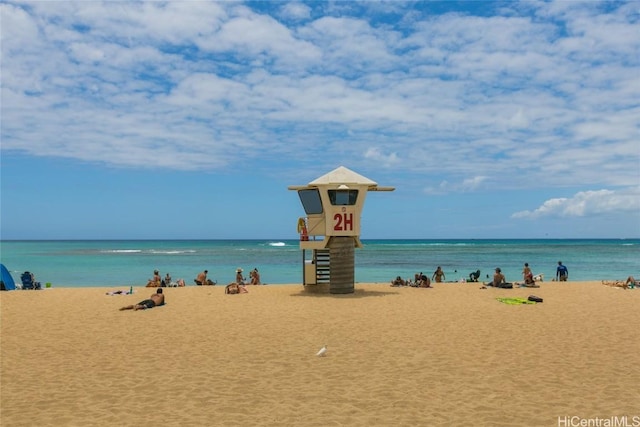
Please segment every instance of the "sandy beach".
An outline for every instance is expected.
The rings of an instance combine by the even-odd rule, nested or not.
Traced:
[[[305,292],[302,286],[274,285],[249,287],[249,294],[224,295],[224,286],[165,288],[167,305],[143,311],[118,311],[119,307],[146,299],[155,289],[135,288],[134,295],[105,295],[116,288],[54,288],[41,291],[0,292],[1,326],[1,426],[409,426],[556,426],[563,421],[627,416],[627,423],[640,422],[640,289],[623,290],[592,282],[544,282],[539,289],[481,289],[477,283],[435,284],[433,289],[394,288],[384,284],[357,284],[354,295],[331,295]],[[532,294],[545,298],[543,304],[510,305],[499,302],[497,297],[526,297]],[[325,357],[314,356],[325,343],[329,347]]]

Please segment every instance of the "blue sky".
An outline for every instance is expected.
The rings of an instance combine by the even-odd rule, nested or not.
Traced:
[[[305,184],[341,165],[397,191],[369,194],[362,216],[362,238],[521,238],[640,237],[640,2],[397,2],[6,2],[1,3],[1,239],[194,239],[296,238],[296,224],[303,211],[297,195],[286,186]]]

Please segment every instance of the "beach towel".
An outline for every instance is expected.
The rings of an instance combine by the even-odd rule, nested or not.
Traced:
[[[510,297],[506,298],[495,298],[499,301],[506,304],[510,305],[531,304],[536,304],[536,302],[535,301],[531,301],[526,298]]]

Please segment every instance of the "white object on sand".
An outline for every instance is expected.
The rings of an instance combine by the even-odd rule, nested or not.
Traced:
[[[327,347],[327,345],[325,345],[317,352],[316,356],[323,357],[326,355]]]

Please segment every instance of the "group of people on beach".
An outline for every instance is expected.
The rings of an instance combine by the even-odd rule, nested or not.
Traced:
[[[128,310],[144,310],[159,306],[164,305],[165,301],[165,297],[162,287],[172,286],[167,284],[172,283],[168,272],[165,279],[160,279],[160,274],[158,270],[154,270],[154,275],[148,282],[147,287],[158,287],[157,291],[148,298],[136,304],[128,305],[120,308],[121,311]],[[256,267],[250,272],[248,283],[243,275],[243,269],[237,267],[235,281],[225,286],[225,294],[234,294],[249,293],[245,285],[261,285],[260,275]],[[194,281],[198,286],[209,285],[215,285],[216,283],[207,278],[208,270],[205,270],[198,274]],[[177,283],[182,283],[177,286],[185,286],[184,281],[180,279]]]
[[[184,279],[179,279],[174,282],[168,272],[163,280],[158,270],[154,270],[153,275],[147,282],[146,287],[182,287],[186,286]],[[248,281],[242,276],[243,270],[239,267],[236,271],[235,283],[239,285],[262,285],[260,275],[257,268],[254,268],[249,274],[249,279]],[[208,278],[208,270],[202,270],[193,281],[198,286],[212,286],[218,283]]]
[[[247,281],[243,275],[243,268],[237,268],[235,272],[235,281],[231,282],[239,285],[262,285],[260,275],[257,268],[254,268],[249,274],[249,281]],[[216,285],[217,281],[213,281],[207,278],[208,270],[203,270],[194,280],[195,284],[199,286],[210,285]]]
[[[409,278],[405,280],[398,276],[390,282],[392,287],[405,286],[425,288],[432,288],[432,280],[438,283],[440,283],[444,281],[446,277],[444,272],[440,266],[438,266],[431,278],[427,277],[423,272],[415,273],[415,274],[413,279]]]
[[[432,275],[431,279],[421,272],[415,274],[414,279],[403,279],[400,275],[391,281],[391,287],[397,287],[406,286],[431,288],[431,280],[440,283],[446,280],[446,276],[440,265],[438,266]],[[534,275],[528,263],[524,263],[524,267],[522,272],[523,278],[523,284],[516,284],[520,286],[531,287],[539,287],[536,283],[545,279],[543,274]],[[513,287],[512,283],[506,281],[506,279],[499,266],[495,271],[491,281],[485,286],[500,287]],[[568,268],[559,260],[556,270],[556,281],[568,281]],[[470,273],[469,282],[477,282],[480,275],[480,270]],[[460,281],[467,282],[466,278]]]
[[[262,285],[259,272],[257,268],[254,268],[249,274],[249,281],[246,281],[242,274],[243,272],[242,268],[238,268],[236,271],[236,283],[250,285]]]
[[[522,284],[514,283],[519,286],[530,287],[540,287],[536,284],[539,280],[541,283],[544,279],[544,275],[540,274],[534,276],[532,271],[528,263],[524,263],[524,267],[522,273],[524,282]],[[496,268],[492,281],[485,286],[499,287],[513,287],[513,283],[507,282],[505,277],[500,268]],[[568,268],[560,261],[558,261],[555,280],[558,281],[568,281]]]
[[[147,281],[146,287],[182,287],[186,286],[186,285],[183,279],[178,279],[177,281],[173,281],[171,276],[168,272],[165,277],[161,279],[161,276],[158,270],[154,270],[153,276]]]
[[[250,271],[249,276],[249,280],[246,279],[243,274],[243,269],[239,267],[235,272],[235,280],[232,282],[225,286],[225,294],[234,294],[247,293],[248,291],[246,287],[248,285],[262,285],[260,274],[257,267]],[[208,270],[205,270],[199,274],[194,281],[198,286],[207,285],[215,285],[218,283],[207,278]]]
[[[153,278],[149,280],[147,287],[158,287],[157,291],[148,298],[136,304],[122,307],[119,310],[144,310],[165,304],[165,298],[162,287],[171,286],[166,284],[173,283],[168,272],[164,280],[160,279],[159,271],[155,269]],[[413,279],[404,280],[400,275],[390,282],[392,287],[408,286],[422,288],[432,288],[431,279],[440,284],[447,276],[439,265],[430,278],[421,272],[415,274]],[[237,294],[248,293],[247,285],[261,285],[260,275],[256,267],[250,272],[248,283],[243,275],[243,269],[237,267],[235,281],[225,286],[225,294]],[[487,286],[502,288],[513,287],[513,284],[507,281],[499,266],[495,270],[492,281],[480,288],[485,290]],[[530,287],[538,287],[536,281],[543,281],[543,274],[534,276],[528,263],[524,263],[524,267],[522,273],[524,282],[521,286]],[[629,276],[626,281],[602,282],[606,285],[625,288],[624,289],[640,287],[640,281],[636,280],[633,276]],[[560,260],[556,269],[556,281],[568,281],[568,269]],[[209,270],[204,270],[193,280],[198,285],[215,285],[216,283],[206,278]],[[183,280],[179,279],[176,286],[185,286]],[[479,277],[479,270],[475,275]]]
[[[537,283],[539,281],[543,281],[544,277],[542,274],[534,275],[528,263],[524,263],[522,274],[523,276],[523,284],[515,283],[516,286],[533,287],[540,287]],[[484,286],[484,284],[481,289],[485,288],[488,286],[502,288],[512,288],[515,284],[507,281],[500,268],[496,268],[492,280]],[[556,280],[561,281],[566,281],[568,278],[568,269],[559,260],[556,272]]]
[[[239,294],[248,292],[247,285],[262,285],[259,272],[257,268],[254,268],[249,274],[249,282],[243,275],[243,268],[236,268],[236,274],[235,281],[230,283],[225,286],[225,294]]]
[[[406,286],[424,288],[432,288],[431,283],[432,279],[433,280],[438,283],[444,282],[446,276],[440,265],[434,272],[431,278],[427,276],[422,272],[416,273],[413,279],[409,278],[410,279],[404,280],[401,276],[397,276],[394,280],[391,281],[391,286],[394,287]]]

